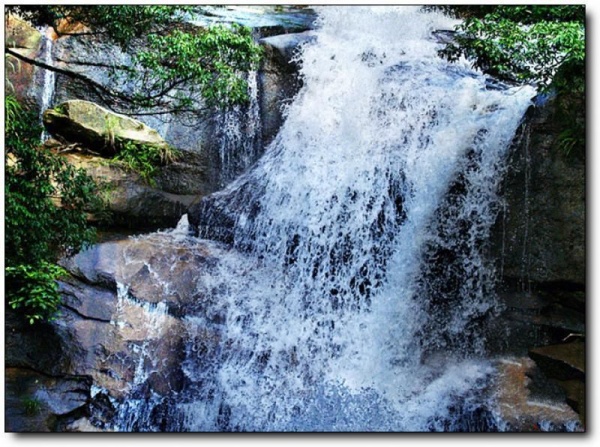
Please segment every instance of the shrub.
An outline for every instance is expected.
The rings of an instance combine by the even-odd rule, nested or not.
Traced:
[[[167,145],[162,146],[134,143],[136,142],[128,141],[124,143],[120,143],[120,148],[118,153],[114,156],[112,160],[120,164],[129,170],[138,173],[144,181],[153,186],[156,184],[154,179],[159,167],[168,163],[175,161],[180,155],[179,151]]]
[[[87,212],[97,210],[103,206],[94,181],[83,169],[76,169],[63,158],[38,145],[41,132],[36,115],[25,109],[10,95],[5,98],[5,228],[6,291],[7,302],[12,309],[19,311],[31,323],[53,317],[60,301],[56,279],[65,272],[55,264],[60,256],[73,254],[94,241],[95,229],[87,224]]]

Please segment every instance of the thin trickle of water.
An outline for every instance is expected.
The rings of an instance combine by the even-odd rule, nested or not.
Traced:
[[[529,248],[529,236],[530,214],[530,195],[531,161],[529,149],[530,149],[530,132],[527,128],[524,133],[524,141],[522,145],[523,146],[525,159],[524,164],[524,173],[525,175],[523,189],[524,187],[524,208],[522,211],[524,214],[525,227],[523,231],[523,247],[521,263],[521,285],[522,291],[526,291],[531,293],[531,282],[529,276],[530,257]]]
[[[198,272],[194,293],[207,298],[201,307],[185,315],[186,347],[181,369],[186,383],[169,407],[170,422],[165,429],[191,431],[426,431],[493,429],[484,393],[494,369],[485,358],[485,322],[497,312],[491,285],[495,274],[486,260],[486,241],[498,211],[497,191],[509,145],[534,92],[531,88],[487,89],[487,78],[463,61],[451,64],[439,58],[433,31],[450,28],[453,22],[440,14],[420,12],[417,7],[320,7],[316,40],[304,47],[300,59],[304,86],[287,111],[286,123],[255,167],[233,183],[214,200],[215,209],[235,215],[230,246],[210,246],[217,263]],[[155,430],[157,425],[148,420],[136,429]]]
[[[249,103],[245,105],[238,105],[231,109],[220,113],[217,117],[217,137],[219,141],[219,153],[221,165],[220,171],[220,183],[222,187],[226,185],[243,172],[256,161],[262,149],[262,135],[260,110],[258,98],[258,90],[257,73],[253,71],[247,75]]]
[[[42,120],[42,114],[51,106],[55,87],[55,74],[53,71],[44,69],[43,72],[42,86],[40,100],[40,124]],[[52,38],[46,36],[46,28],[39,30],[42,35],[41,51],[41,58],[44,63],[51,66],[53,62],[52,56],[53,42]],[[41,136],[42,143],[50,136],[44,129]]]
[[[118,431],[137,431],[140,427],[149,426],[150,416],[145,410],[153,409],[163,401],[163,397],[147,386],[153,374],[161,372],[163,360],[154,350],[156,340],[168,335],[168,322],[169,316],[165,302],[152,303],[135,300],[130,294],[129,288],[125,284],[117,283],[117,310],[111,324],[116,327],[131,349],[132,358],[125,360],[129,363],[128,370],[130,377],[126,391],[128,398],[118,407],[118,421],[115,427]]]

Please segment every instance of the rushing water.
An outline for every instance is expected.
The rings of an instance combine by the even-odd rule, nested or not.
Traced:
[[[176,395],[126,401],[119,409],[116,430],[229,431],[400,431],[487,430],[497,427],[485,398],[492,367],[485,357],[486,322],[497,312],[493,291],[494,273],[486,260],[487,236],[497,214],[497,188],[503,173],[507,150],[534,91],[530,88],[491,89],[485,76],[469,68],[465,60],[451,65],[437,56],[438,45],[431,31],[450,28],[450,19],[410,7],[320,7],[316,42],[304,47],[301,57],[304,86],[288,110],[285,124],[256,167],[228,187],[213,203],[235,216],[229,245],[199,241],[178,231],[172,236],[190,244],[208,244],[218,262],[197,273],[195,291],[206,300],[183,317],[187,339],[181,364],[185,385]],[[169,410],[159,425],[152,417],[158,405]],[[146,372],[136,371],[136,380],[143,380]]]

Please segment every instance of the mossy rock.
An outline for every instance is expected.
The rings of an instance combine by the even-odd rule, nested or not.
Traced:
[[[128,141],[141,146],[169,147],[157,131],[134,119],[110,111],[92,102],[80,100],[70,100],[44,112],[43,117],[43,122],[47,130],[54,136],[72,143],[77,143],[103,156],[114,156]]]
[[[12,15],[8,15],[6,23],[6,28],[5,45],[17,51],[30,55],[32,54],[29,50],[38,51],[42,36],[40,32],[26,21]]]

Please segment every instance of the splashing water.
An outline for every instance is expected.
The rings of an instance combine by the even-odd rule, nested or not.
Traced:
[[[210,299],[184,317],[187,339],[182,367],[186,383],[169,408],[170,423],[161,429],[184,431],[402,431],[485,430],[487,413],[482,392],[493,369],[485,359],[485,323],[496,307],[490,284],[495,274],[485,262],[485,242],[496,215],[497,190],[507,149],[534,92],[532,88],[489,89],[484,75],[470,69],[466,60],[452,65],[439,58],[432,31],[451,27],[450,19],[410,7],[322,7],[315,42],[303,47],[301,59],[304,87],[288,110],[284,126],[255,168],[229,186],[213,203],[235,216],[230,247],[207,242],[218,262],[198,273],[196,292]],[[149,422],[142,430],[158,430]]]

